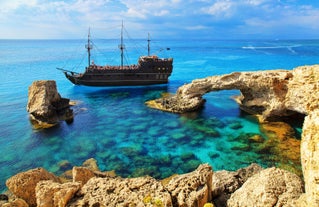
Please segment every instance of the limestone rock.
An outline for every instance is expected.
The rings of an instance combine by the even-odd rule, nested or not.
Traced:
[[[262,206],[262,207],[285,206],[292,201],[298,199],[303,192],[303,184],[300,178],[296,175],[287,171],[277,168],[273,167],[261,171],[248,179],[238,190],[233,193],[227,203],[229,207]]]
[[[37,184],[36,189],[36,199],[37,207],[65,207],[70,200],[80,188],[81,187],[81,183],[77,182],[70,182],[62,184],[54,182],[50,180],[46,180],[48,181],[41,181]]]
[[[293,70],[274,70],[250,72],[236,72],[229,74],[217,76],[213,76],[202,79],[197,79],[188,84],[179,87],[175,96],[165,97],[147,102],[150,107],[157,108],[161,110],[177,113],[182,113],[196,110],[202,106],[205,102],[202,96],[206,93],[213,91],[236,89],[240,90],[241,96],[236,99],[242,109],[250,113],[257,114],[261,114],[263,119],[267,119],[279,116],[288,116],[295,112],[306,114],[319,106],[317,99],[319,95],[318,85],[319,75],[319,65],[305,66],[296,68]]]
[[[83,185],[87,183],[87,181],[93,177],[95,177],[95,175],[93,171],[85,167],[73,167],[72,172],[73,178],[73,182],[79,182]]]
[[[57,124],[60,120],[73,121],[73,113],[69,106],[69,99],[61,98],[60,94],[58,93],[55,81],[51,80],[42,80],[33,82],[29,89],[28,96],[27,111],[29,112],[31,121],[35,128],[45,128],[53,126]]]
[[[154,178],[148,177],[131,178],[107,177],[103,178],[93,177],[84,185],[79,193],[79,197],[74,199],[74,201],[68,206],[137,206],[172,206],[172,203],[170,195],[164,188],[160,182],[155,180]]]
[[[230,197],[232,193],[233,193],[243,185],[246,181],[249,178],[255,174],[261,171],[262,169],[263,168],[258,165],[253,163],[249,166],[245,168],[240,169],[234,172],[232,171],[220,170],[222,171],[217,171],[213,174],[212,183],[212,194],[215,205],[220,207],[225,206],[227,206],[227,201]]]
[[[9,202],[2,205],[0,206],[3,207],[29,207],[29,205],[22,199],[18,198],[16,199],[15,199]]]
[[[87,168],[93,171],[100,171],[99,166],[98,168],[97,162],[94,158],[90,158],[83,162],[82,166]]]
[[[301,144],[301,156],[303,172],[305,183],[305,189],[307,196],[307,202],[308,206],[319,206],[319,149],[318,145],[319,141],[319,109],[315,109],[311,114],[306,117],[304,122],[303,129]]]
[[[186,174],[175,176],[170,180],[166,187],[166,188],[170,193],[172,197],[173,206],[183,206],[202,207],[206,203],[210,202],[212,198],[211,191],[212,193],[212,176],[213,172],[211,167],[207,164],[202,164],[194,171]]]
[[[59,182],[59,180],[56,176],[42,168],[35,168],[37,169],[32,169],[28,171],[19,173],[11,177],[6,181],[6,185],[11,192],[16,196],[23,199],[24,200],[31,206],[35,206],[36,204],[35,188],[38,182],[44,180],[51,180],[57,182]]]

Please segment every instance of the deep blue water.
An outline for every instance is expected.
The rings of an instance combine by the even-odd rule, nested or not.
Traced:
[[[43,167],[52,172],[57,174],[92,157],[96,159],[101,170],[116,170],[117,174],[127,177],[148,174],[160,179],[175,173],[182,173],[190,171],[197,167],[199,163],[207,162],[211,164],[214,170],[234,170],[254,162],[267,166],[276,165],[252,150],[246,150],[240,147],[250,134],[261,134],[257,122],[250,116],[241,113],[231,96],[239,94],[238,90],[214,92],[205,95],[207,101],[203,110],[183,115],[167,113],[148,108],[143,104],[148,100],[158,98],[164,92],[174,93],[178,87],[197,78],[228,73],[235,71],[247,71],[269,69],[291,69],[297,66],[318,63],[319,49],[319,40],[207,40],[152,40],[152,52],[160,56],[174,58],[174,70],[168,84],[164,85],[137,87],[126,87],[94,88],[72,85],[56,67],[63,67],[81,72],[86,65],[85,40],[0,40],[0,169],[0,191],[5,190],[5,180],[16,173],[37,167]],[[54,128],[43,130],[35,130],[30,123],[26,109],[29,85],[36,80],[55,80],[61,96],[74,100],[78,103],[73,109],[75,113],[74,123],[68,125],[63,122]],[[117,40],[96,40],[92,57],[96,64],[119,64],[119,52],[116,48],[119,43]],[[146,41],[139,40],[132,43],[127,43],[126,47],[129,52],[127,57],[133,65],[139,56],[147,53]],[[70,164],[61,167],[59,163],[66,161]],[[141,45],[145,47],[137,50],[133,48]]]

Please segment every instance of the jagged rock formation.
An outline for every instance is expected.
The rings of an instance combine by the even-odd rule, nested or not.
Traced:
[[[291,201],[298,199],[303,192],[303,184],[300,178],[296,175],[290,172],[274,167],[263,170],[249,178],[243,185],[243,186],[233,193],[227,203],[228,207],[256,206],[271,207],[276,206],[291,206]]]
[[[95,160],[89,159],[80,167],[74,166],[72,171],[73,175],[72,178],[66,180],[52,174],[41,168],[35,169],[20,173],[7,180],[7,186],[14,196],[10,195],[8,201],[7,197],[1,206],[35,206],[42,207],[87,206],[131,206],[186,207],[190,206],[194,207],[211,206],[221,207],[230,206],[250,206],[253,202],[253,206],[269,206],[277,198],[281,206],[296,206],[297,200],[291,200],[298,197],[302,192],[302,183],[299,177],[287,171],[276,168],[263,169],[256,164],[252,164],[246,168],[240,169],[235,172],[221,171],[213,172],[212,168],[207,164],[201,164],[195,171],[180,175],[174,175],[161,181],[148,176],[135,178],[123,178],[110,175],[109,172],[96,171],[97,168]],[[252,195],[253,192],[255,197],[251,197],[243,199],[244,196]],[[262,199],[264,195],[268,195],[267,199]]]
[[[305,189],[306,193],[305,200],[308,206],[319,206],[319,149],[318,145],[319,141],[319,109],[316,109],[306,117],[304,122],[303,129],[301,144],[301,159],[305,184]]]
[[[211,167],[207,164],[203,164],[198,167],[195,171],[190,173],[173,177],[169,182],[166,188],[172,197],[173,206],[187,206],[202,207],[207,202],[212,200],[212,178],[213,172]]]
[[[36,186],[40,181],[47,180],[51,180],[57,182],[59,182],[59,178],[42,168],[38,168],[27,171],[19,173],[14,176],[13,176],[6,181],[6,184],[9,190],[18,197],[24,200],[31,206],[35,206],[36,204],[36,194],[35,190]]]
[[[212,194],[213,200],[216,206],[221,207],[227,206],[227,202],[231,195],[237,190],[252,176],[258,173],[264,169],[258,165],[254,163],[249,166],[245,168],[243,168],[233,172],[224,170],[218,171],[213,174],[213,178],[212,183],[213,183],[212,190]]]
[[[28,97],[27,110],[29,113],[31,122],[35,128],[47,128],[55,125],[61,120],[65,120],[69,122],[73,121],[73,113],[70,107],[69,103],[69,99],[63,98],[60,95],[57,90],[56,82],[52,80],[42,80],[33,82],[29,88]]]
[[[16,203],[24,203],[20,206],[36,206],[40,207],[53,206],[57,206],[61,207],[68,206],[168,206],[185,206],[202,207],[206,203],[212,199],[212,168],[207,164],[200,165],[197,170],[186,174],[173,176],[166,182],[162,182],[148,176],[136,178],[125,178],[110,176],[108,172],[98,172],[91,158],[89,163],[85,162],[82,167],[72,167],[73,179],[67,180],[61,179],[41,168],[39,168],[20,173],[8,179],[6,183],[9,190],[14,194],[14,198],[2,205],[12,206]],[[89,166],[90,168],[84,166]]]
[[[192,81],[192,83],[181,86],[177,91],[176,95],[169,97],[165,97],[147,102],[148,106],[165,111],[177,113],[182,113],[196,110],[202,106],[205,102],[202,96],[206,93],[213,91],[235,89],[240,90],[241,95],[236,99],[242,109],[250,113],[256,114],[260,114],[260,122],[284,116],[288,116],[294,113],[298,113],[306,115],[303,129],[301,144],[301,160],[306,194],[300,197],[298,206],[319,206],[319,152],[318,148],[319,136],[319,103],[318,99],[319,95],[319,65],[313,65],[311,66],[304,66],[298,67],[292,70],[275,70],[251,72],[237,72],[225,75],[209,77]]]
[[[317,81],[319,77],[319,64],[312,66],[304,66],[296,68],[293,70],[275,70],[251,72],[237,72],[225,75],[208,77],[203,79],[197,79],[188,84],[181,86],[177,91],[176,95],[169,97],[165,97],[155,100],[146,103],[151,107],[166,111],[177,113],[182,113],[196,110],[202,106],[206,101],[201,97],[207,93],[213,91],[239,89],[242,95],[236,99],[242,109],[255,114],[261,114],[263,119],[273,118],[274,117],[291,115],[294,111],[303,114],[307,114],[311,111],[319,106],[317,99],[319,94]]]

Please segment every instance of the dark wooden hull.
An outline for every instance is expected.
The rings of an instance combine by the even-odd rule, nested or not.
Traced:
[[[122,66],[101,66],[91,65],[87,67],[85,73],[77,73],[69,71],[64,70],[65,75],[72,83],[76,85],[95,86],[136,86],[143,85],[164,84],[168,82],[168,79],[172,72],[173,68],[172,64],[173,60],[172,58],[166,59],[160,59],[156,57],[150,56],[144,56],[139,59],[138,65]]]
[[[145,85],[162,84],[166,84],[168,81],[168,75],[161,74],[161,75],[158,74],[150,75],[131,74],[130,76],[126,76],[125,74],[121,75],[112,74],[108,75],[96,75],[92,78],[80,77],[76,75],[72,75],[65,72],[66,77],[74,84],[76,85],[95,86],[134,86]],[[154,76],[155,78],[151,78],[148,76]],[[156,78],[158,76],[159,78]]]

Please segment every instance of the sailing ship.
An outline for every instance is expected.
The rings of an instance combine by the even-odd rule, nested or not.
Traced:
[[[168,82],[168,79],[172,72],[173,68],[173,58],[160,58],[155,55],[150,55],[150,39],[148,34],[147,44],[148,52],[147,56],[140,56],[138,60],[137,64],[131,65],[124,65],[123,61],[124,57],[124,52],[125,46],[123,42],[123,23],[122,25],[121,34],[121,38],[119,46],[121,53],[121,65],[97,65],[92,61],[91,63],[91,50],[93,49],[93,45],[90,38],[90,32],[89,30],[87,44],[85,45],[88,55],[88,65],[83,73],[79,73],[74,71],[66,70],[62,68],[56,68],[63,71],[67,79],[71,81],[74,85],[97,86],[136,86],[141,85],[164,84]]]

